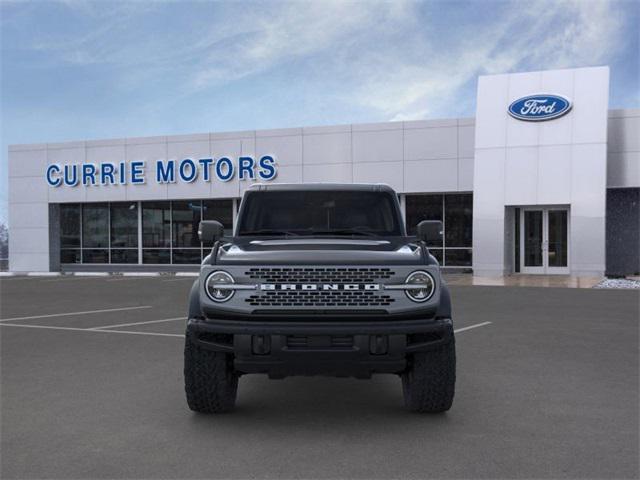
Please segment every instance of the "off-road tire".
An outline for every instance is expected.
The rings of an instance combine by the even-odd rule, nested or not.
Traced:
[[[199,346],[192,340],[191,336],[188,331],[185,337],[184,366],[185,390],[189,408],[194,411],[204,413],[221,413],[233,410],[236,400],[239,375],[233,369],[233,360],[232,355],[208,350]]]
[[[402,374],[402,382],[405,407],[411,411],[425,413],[437,413],[449,410],[452,405],[455,389],[456,368],[455,341],[453,335],[448,343],[435,347],[430,351],[413,353],[408,360],[409,364],[406,371]]]

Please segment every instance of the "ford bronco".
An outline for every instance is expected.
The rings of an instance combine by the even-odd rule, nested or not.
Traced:
[[[188,406],[196,412],[215,413],[233,410],[239,379],[243,374],[260,373],[275,379],[295,375],[321,375],[368,378],[375,372],[400,375],[406,408],[420,412],[444,412],[451,407],[454,395],[456,358],[449,291],[441,276],[438,261],[428,252],[427,243],[442,238],[442,222],[424,221],[417,224],[417,237],[407,237],[396,192],[386,185],[352,184],[253,185],[243,196],[233,237],[225,237],[222,224],[215,221],[201,221],[199,228],[200,241],[212,247],[191,290],[186,333],[184,376]]]

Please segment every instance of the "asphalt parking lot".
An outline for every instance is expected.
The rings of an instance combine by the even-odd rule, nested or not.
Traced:
[[[434,416],[407,413],[403,408],[399,378],[381,375],[370,381],[326,378],[292,378],[272,381],[257,375],[241,377],[236,413],[217,416],[201,416],[188,410],[183,394],[182,358],[185,303],[193,278],[149,277],[14,277],[0,280],[1,387],[1,478],[638,478],[639,373],[638,327],[639,291],[505,287],[452,287],[458,354],[458,383],[452,411]]]

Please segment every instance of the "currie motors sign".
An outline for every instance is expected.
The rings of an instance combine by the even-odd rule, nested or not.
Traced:
[[[564,115],[570,111],[572,107],[571,101],[567,98],[559,95],[547,94],[536,94],[523,97],[516,100],[509,105],[508,111],[511,116],[517,119],[525,121],[543,121],[558,118]]]
[[[59,187],[63,186],[74,187],[79,185],[86,186],[121,185],[139,185],[147,183],[147,178],[159,184],[174,183],[178,182],[187,183],[198,181],[210,182],[214,179],[224,182],[237,178],[241,180],[251,180],[258,179],[267,181],[276,178],[277,168],[274,156],[266,155],[256,159],[250,156],[242,156],[235,159],[227,157],[223,157],[216,159],[211,158],[172,160],[157,160],[148,167],[145,161],[87,163],[73,164],[48,164],[45,174],[47,183],[52,187]]]

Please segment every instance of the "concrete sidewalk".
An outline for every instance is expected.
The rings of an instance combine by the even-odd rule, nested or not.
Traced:
[[[445,279],[449,285],[462,286],[491,286],[520,287],[542,287],[565,288],[592,288],[604,279],[600,277],[579,277],[567,275],[536,275],[516,274],[499,277],[489,277],[475,276],[471,274],[444,273]]]

